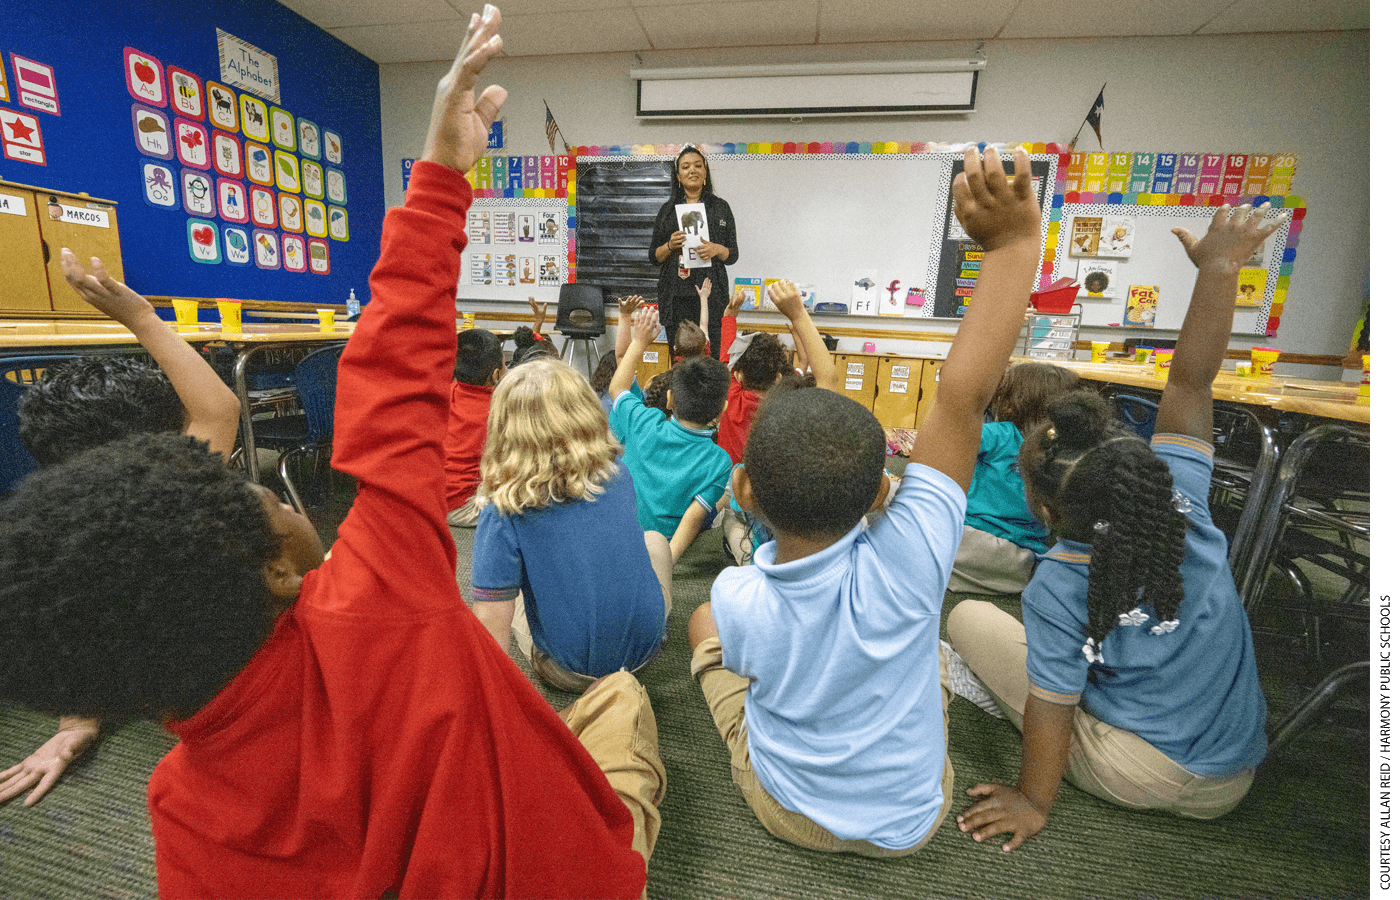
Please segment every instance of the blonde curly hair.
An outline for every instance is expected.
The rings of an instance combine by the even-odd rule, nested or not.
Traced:
[[[502,514],[513,515],[527,510],[578,499],[592,500],[604,492],[604,485],[613,477],[621,447],[610,432],[598,398],[578,371],[555,359],[542,359],[517,366],[494,388],[481,464],[482,481],[477,495],[478,503],[492,502]]]

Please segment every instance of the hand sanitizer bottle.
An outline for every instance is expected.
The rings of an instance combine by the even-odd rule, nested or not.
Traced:
[[[352,287],[347,302],[347,312],[348,318],[353,319],[360,313],[360,305],[355,295],[354,289]]]

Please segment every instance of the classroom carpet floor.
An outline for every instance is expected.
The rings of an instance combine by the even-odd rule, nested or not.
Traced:
[[[1066,784],[1042,834],[1010,855],[1000,852],[1000,839],[980,845],[958,831],[951,815],[929,844],[913,856],[883,861],[796,849],[770,836],[755,819],[730,779],[728,758],[697,685],[690,677],[685,623],[727,561],[715,530],[702,535],[675,567],[669,646],[640,676],[653,702],[669,781],[659,840],[651,861],[649,895],[655,900],[778,898],[1124,898],[1348,898],[1368,895],[1368,717],[1363,688],[1349,689],[1326,715],[1281,754],[1265,761],[1249,794],[1236,810],[1216,821],[1198,822],[1116,808]],[[145,801],[145,780],[174,740],[154,723],[137,723],[105,731],[99,743],[74,765],[54,792],[32,809],[16,800],[0,808],[0,898],[150,897],[155,893],[153,847]],[[1291,634],[1285,614],[1280,629],[1261,633],[1256,642],[1261,673],[1273,717],[1295,704],[1328,668],[1368,656],[1364,629],[1342,623],[1324,634],[1324,662],[1316,663]],[[1019,733],[957,697],[950,706],[950,753],[956,774],[953,812],[965,806],[963,790],[979,781],[1016,779],[1019,766]],[[20,759],[53,734],[54,718],[0,706],[0,767]],[[325,536],[331,538],[348,502],[344,491],[311,513]],[[453,529],[459,548],[459,580],[466,594],[470,575],[472,530]],[[561,709],[572,697],[541,685],[552,705]],[[1018,615],[1019,598],[1003,597],[993,600]],[[945,613],[963,596],[947,596]]]

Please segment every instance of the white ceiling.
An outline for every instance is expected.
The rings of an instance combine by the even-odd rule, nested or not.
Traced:
[[[607,52],[918,41],[1232,34],[1370,29],[1369,0],[1040,0],[496,0],[503,13],[502,33],[508,56]],[[380,64],[452,59],[472,12],[481,10],[481,0],[280,0],[284,5]]]

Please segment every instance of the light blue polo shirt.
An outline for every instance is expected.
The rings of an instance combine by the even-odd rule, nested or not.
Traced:
[[[1033,695],[1052,703],[1081,705],[1096,718],[1139,736],[1194,774],[1225,777],[1257,765],[1264,759],[1266,706],[1257,671],[1249,622],[1229,571],[1227,538],[1212,523],[1207,502],[1213,458],[1209,444],[1187,436],[1158,434],[1151,445],[1171,470],[1176,490],[1189,506],[1182,574],[1184,593],[1175,628],[1166,632],[1149,604],[1125,615],[1097,649],[1103,659],[1090,681],[1090,662],[1085,652],[1090,546],[1062,539],[1041,561],[1021,600],[1028,647],[1027,668]]]
[[[670,540],[692,501],[697,500],[712,514],[724,491],[733,466],[726,452],[714,442],[714,429],[697,430],[684,427],[660,410],[646,407],[635,393],[625,392],[618,395],[609,418],[609,426],[625,448],[622,459],[630,471],[636,488],[638,516],[644,531],[658,531]]]

